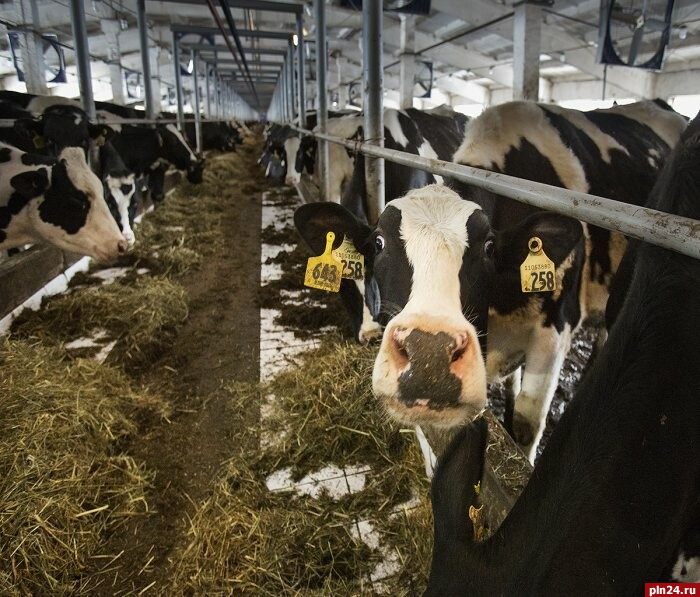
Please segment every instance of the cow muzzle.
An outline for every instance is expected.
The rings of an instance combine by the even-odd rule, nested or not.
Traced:
[[[471,329],[436,329],[432,326],[425,328],[390,323],[386,330],[376,362],[373,378],[373,388],[376,396],[382,400],[393,417],[405,423],[414,424],[426,423],[449,427],[459,425],[482,409],[486,403],[486,386],[484,365],[475,331]]]

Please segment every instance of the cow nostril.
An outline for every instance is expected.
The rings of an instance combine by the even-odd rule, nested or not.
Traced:
[[[127,252],[128,248],[128,241],[126,240],[120,240],[117,245],[118,250],[119,254],[123,254]]]
[[[392,342],[393,354],[399,368],[404,368],[409,362],[409,355],[406,346],[405,341],[410,331],[403,328],[395,328],[392,332]]]

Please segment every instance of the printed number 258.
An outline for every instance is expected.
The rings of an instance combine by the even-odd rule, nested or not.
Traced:
[[[531,275],[532,280],[531,287],[533,291],[554,290],[554,277],[551,271],[544,272],[543,270],[538,273],[536,272],[532,272]]]
[[[362,264],[360,261],[356,261],[350,260],[351,261],[342,260],[343,267],[343,271],[349,275],[357,279],[361,279],[363,277]]]

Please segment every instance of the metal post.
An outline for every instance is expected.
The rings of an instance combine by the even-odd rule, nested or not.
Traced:
[[[294,122],[296,115],[295,104],[294,81],[294,48],[292,40],[290,38],[288,42],[287,65],[288,69],[288,78],[289,96],[288,101],[290,108],[290,121]]]
[[[211,68],[209,63],[205,61],[204,63],[205,71],[205,96],[206,114],[207,118],[212,119],[211,108],[211,102],[210,79],[210,72]]]
[[[184,113],[182,87],[179,56],[179,34],[173,31],[173,43],[172,47],[174,71],[174,78],[177,102],[177,124],[180,131],[184,131]]]
[[[317,127],[320,132],[326,133],[328,116],[327,111],[327,86],[326,82],[327,60],[325,5],[325,0],[314,0],[316,52],[316,70],[317,120]],[[329,188],[329,163],[328,142],[321,139],[318,143],[317,161],[320,191],[322,200],[328,200],[330,195]]]
[[[71,15],[72,31],[74,40],[76,60],[78,68],[80,94],[83,107],[87,115],[89,120],[94,121],[96,116],[92,86],[89,49],[85,18],[83,0],[71,0]]]
[[[364,0],[363,5],[363,68],[365,141],[383,148],[384,142],[383,111],[382,107],[383,91],[382,46],[382,0]],[[369,224],[376,223],[385,206],[384,187],[384,159],[367,157],[365,161],[365,173]]]
[[[192,50],[191,55],[193,63],[194,102],[193,109],[195,124],[195,138],[196,152],[201,153],[202,149],[201,136],[202,138],[201,129],[200,96],[199,90],[198,69],[198,54],[196,50]]]
[[[139,33],[141,59],[144,82],[146,118],[150,120],[155,119],[152,83],[150,65],[146,17],[145,0],[137,0],[137,21]]]
[[[305,66],[303,28],[303,12],[297,15],[296,20],[297,50],[298,84],[298,98],[299,126],[306,127],[306,97],[305,88],[306,84],[305,77]]]

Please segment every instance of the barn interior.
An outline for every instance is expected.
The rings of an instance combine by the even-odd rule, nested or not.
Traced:
[[[115,126],[195,123],[188,145],[206,160],[202,184],[191,183],[173,167],[166,175],[166,200],[156,203],[144,195],[133,227],[137,243],[110,265],[40,242],[0,259],[0,591],[10,595],[421,595],[431,564],[433,522],[422,432],[391,420],[372,394],[371,375],[378,343],[357,344],[340,296],[303,285],[309,250],[294,227],[294,209],[327,196],[333,164],[323,151],[335,141],[319,139],[318,172],[291,185],[270,176],[260,161],[266,146],[264,123],[308,129],[312,113],[323,135],[330,111],[360,115],[368,131],[362,146],[344,139],[347,148],[362,151],[383,135],[383,109],[448,110],[476,119],[485,109],[515,100],[532,100],[582,111],[658,98],[689,119],[700,107],[700,3],[695,0],[470,0],[205,0],[14,0],[0,5],[0,91],[72,100],[93,121]],[[503,384],[489,385],[490,420],[489,469],[485,492],[491,532],[497,528],[527,483],[532,466],[500,424],[505,408]],[[595,328],[580,326],[561,371],[542,447],[575,393],[595,343]],[[697,256],[697,235],[686,225],[671,233],[635,214],[619,230]],[[205,147],[204,124],[235,122],[241,138],[231,152]],[[371,221],[385,207],[383,176],[370,172],[366,181]],[[126,120],[103,112],[108,103],[134,109]],[[428,437],[438,456],[447,438]],[[554,198],[554,189],[536,188],[533,193]],[[599,198],[581,193],[576,199],[600,204]],[[605,205],[593,216],[606,220]],[[15,122],[0,115],[1,127]]]

